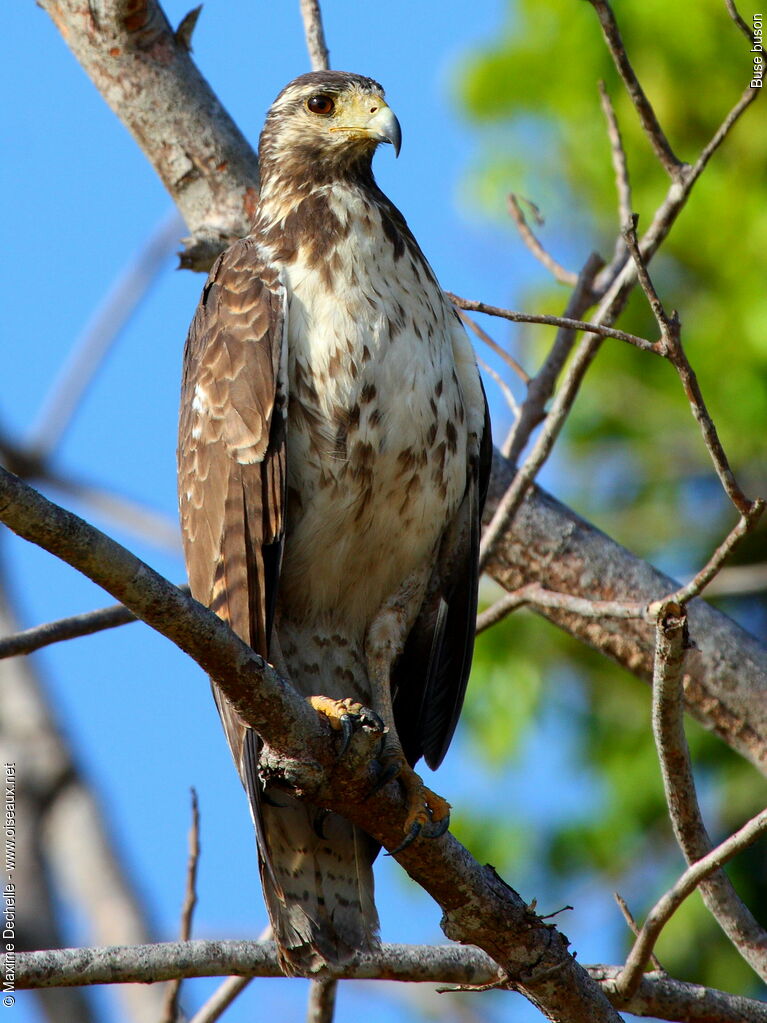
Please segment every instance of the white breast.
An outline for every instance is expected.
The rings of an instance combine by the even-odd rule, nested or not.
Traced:
[[[464,400],[455,370],[454,343],[456,324],[452,309],[431,277],[407,249],[398,260],[378,221],[371,230],[352,229],[347,240],[328,256],[333,270],[332,287],[323,266],[310,267],[301,255],[285,269],[288,292],[289,401],[288,450],[289,521],[280,593],[289,604],[363,629],[409,571],[432,558],[436,543],[466,488],[467,436]]]

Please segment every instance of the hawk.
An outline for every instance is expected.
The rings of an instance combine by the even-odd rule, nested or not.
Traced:
[[[426,788],[412,767],[421,756],[435,769],[445,755],[460,712],[472,657],[477,595],[479,532],[491,450],[486,402],[470,341],[401,214],[376,186],[370,165],[379,142],[400,146],[400,127],[377,82],[354,73],[327,71],[301,75],[280,93],[267,115],[259,146],[261,189],[253,229],[218,258],[204,287],[185,346],[178,450],[180,511],[190,590],[286,676],[336,728],[365,727],[382,730],[381,781],[397,776],[409,800],[406,841],[445,832],[450,806]],[[283,967],[289,973],[311,974],[376,948],[378,923],[373,896],[372,863],[379,848],[371,838],[343,819],[264,785],[258,774],[259,741],[213,685],[215,701],[254,816],[265,899]]]

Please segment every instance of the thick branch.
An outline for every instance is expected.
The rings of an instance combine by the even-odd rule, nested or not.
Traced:
[[[363,764],[369,768],[372,743],[362,750],[357,736],[349,753],[338,762],[318,717],[285,681],[212,613],[181,592],[115,542],[75,516],[52,504],[10,473],[0,469],[0,518],[20,535],[62,558],[126,604],[133,612],[178,645],[213,676],[241,717],[257,730],[268,745],[268,767],[293,790],[351,820],[390,850],[400,845],[406,813],[400,788],[394,780],[371,796],[371,778],[362,773]],[[618,1018],[597,986],[569,953],[567,939],[550,923],[540,919],[490,867],[481,867],[449,833],[440,839],[416,842],[397,854],[398,862],[443,908],[442,928],[451,939],[483,948],[502,968],[505,978],[543,1011],[565,1023],[617,1023]]]
[[[70,949],[27,953],[16,956],[16,984],[19,989],[43,986],[139,982],[148,983],[180,977],[188,978],[204,976],[280,977],[281,973],[273,942],[241,941],[189,941],[135,947]],[[761,1002],[670,979],[664,975],[646,974],[631,999],[618,993],[615,986],[622,967],[598,965],[585,968],[599,982],[617,1008],[638,1015],[695,1023],[767,1023],[767,1006]],[[384,944],[375,959],[364,959],[346,966],[338,977],[361,980],[370,979],[447,984],[476,987],[492,984],[499,979],[497,966],[485,953],[473,947]]]

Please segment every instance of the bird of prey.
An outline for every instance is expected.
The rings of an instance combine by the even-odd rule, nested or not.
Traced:
[[[221,255],[210,272],[188,335],[184,357],[179,443],[180,513],[191,592],[288,678],[337,729],[351,725],[384,731],[379,759],[383,779],[399,778],[410,808],[403,841],[443,833],[450,807],[426,788],[411,767],[422,755],[433,769],[442,761],[456,726],[472,658],[477,592],[479,530],[491,452],[486,402],[469,339],[401,214],[376,186],[370,165],[379,142],[400,146],[400,127],[377,82],[355,74],[325,70],[302,75],[284,88],[268,112],[259,147],[261,190],[252,232]],[[254,816],[265,897],[283,968],[289,973],[309,974],[377,948],[372,868],[378,845],[348,821],[266,786],[258,774],[259,741],[213,685],[216,704]]]

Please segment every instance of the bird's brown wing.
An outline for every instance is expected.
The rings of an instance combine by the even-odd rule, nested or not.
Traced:
[[[264,263],[250,238],[235,243],[218,259],[209,276],[188,335],[184,356],[178,451],[180,518],[190,589],[195,598],[210,607],[262,656],[268,658],[284,532],[286,464],[285,294],[276,271]],[[256,816],[259,793],[256,771],[258,744],[256,735],[245,726],[214,685],[214,694],[230,747]]]
[[[442,539],[423,605],[393,672],[394,710],[396,728],[408,762],[414,764],[422,755],[431,769],[436,769],[446,754],[460,715],[471,666],[475,632],[479,575],[478,568],[482,513],[488,487],[492,457],[492,438],[487,403],[483,389],[484,425],[477,452],[470,460],[464,497]]]

